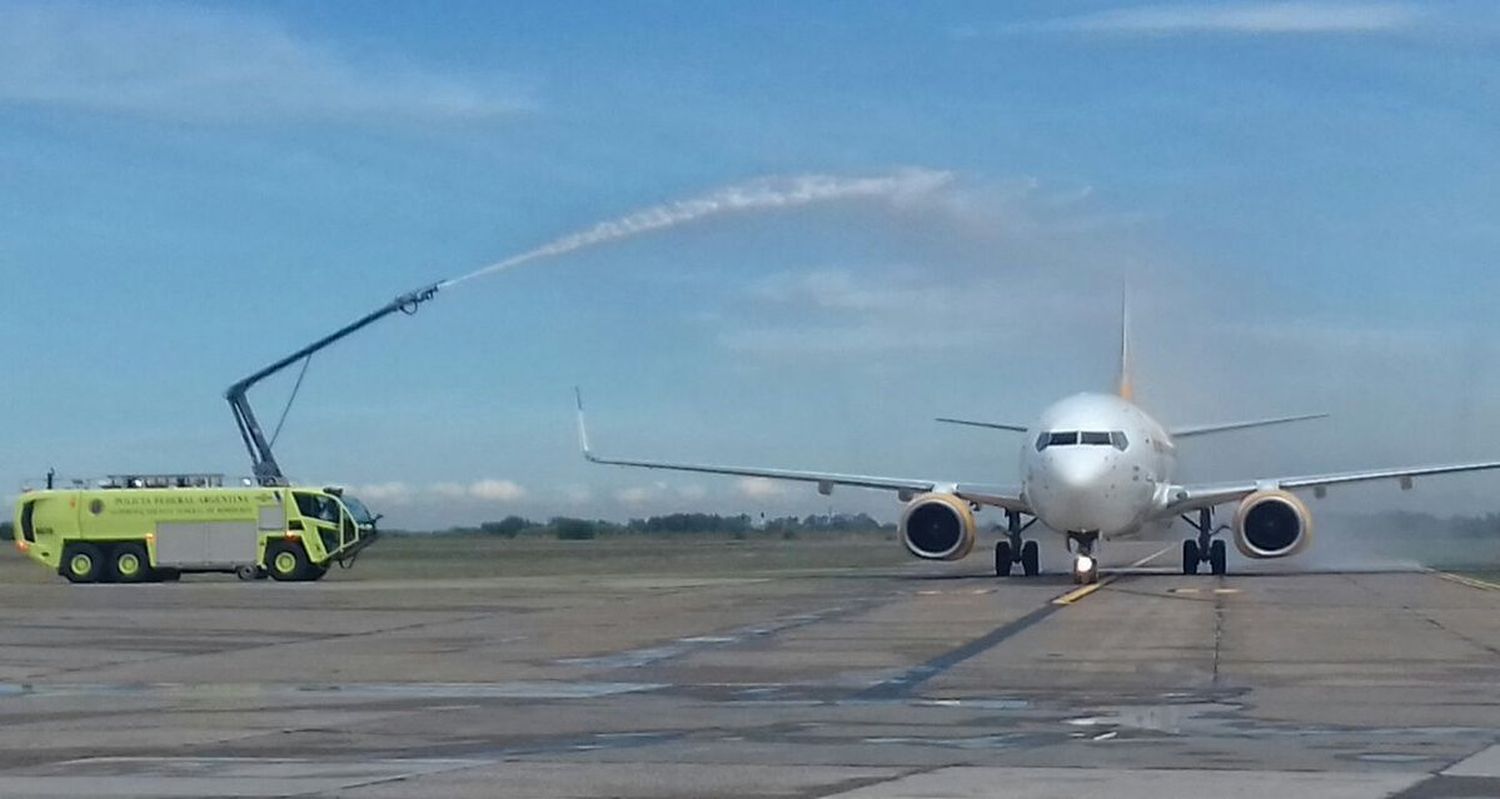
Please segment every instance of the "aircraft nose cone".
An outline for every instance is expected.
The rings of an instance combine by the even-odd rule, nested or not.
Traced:
[[[1092,488],[1096,488],[1105,470],[1105,464],[1099,459],[1083,457],[1076,458],[1060,458],[1053,465],[1052,476],[1060,489],[1067,491],[1085,491]]]
[[[1068,452],[1058,453],[1048,459],[1036,475],[1036,481],[1028,490],[1042,520],[1051,528],[1063,530],[1100,530],[1107,520],[1108,489],[1109,463],[1093,453]]]

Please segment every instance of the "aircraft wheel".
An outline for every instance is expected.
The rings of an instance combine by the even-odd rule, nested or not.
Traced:
[[[1008,541],[1001,541],[996,543],[995,554],[995,567],[996,575],[1002,577],[1010,576],[1013,564],[1011,547]]]
[[[1038,543],[1032,539],[1024,542],[1021,552],[1021,561],[1025,575],[1032,576],[1039,574],[1039,550]]]
[[[1210,545],[1209,556],[1212,574],[1217,575],[1224,575],[1226,572],[1226,546],[1224,541],[1220,540],[1216,540]]]
[[[1197,542],[1192,539],[1187,539],[1183,545],[1183,559],[1182,564],[1183,574],[1188,575],[1195,575],[1198,573],[1200,561],[1200,551]]]

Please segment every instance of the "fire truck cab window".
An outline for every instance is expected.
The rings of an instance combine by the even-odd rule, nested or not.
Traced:
[[[299,513],[305,518],[310,518],[330,522],[338,522],[340,516],[338,507],[336,502],[330,498],[321,495],[299,492],[294,494]]]

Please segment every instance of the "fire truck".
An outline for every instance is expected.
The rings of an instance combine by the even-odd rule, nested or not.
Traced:
[[[282,582],[319,580],[334,563],[350,564],[357,553],[377,538],[376,520],[360,501],[334,488],[317,489],[288,486],[225,487],[221,475],[186,474],[178,475],[115,475],[90,486],[24,492],[16,505],[14,535],[18,550],[74,583],[111,582],[129,583],[170,580],[190,572],[231,572],[247,580],[269,576]]]
[[[255,475],[237,487],[226,487],[221,474],[119,474],[93,483],[78,482],[59,490],[50,472],[44,489],[24,491],[15,507],[14,543],[24,554],[76,583],[169,580],[189,572],[234,572],[245,580],[268,576],[281,581],[319,580],[334,562],[348,566],[358,552],[376,539],[378,515],[372,515],[361,502],[338,489],[293,486],[271,451],[314,354],[377,321],[398,312],[411,315],[446,283],[440,282],[399,296],[374,311],[231,385],[225,392]],[[276,428],[267,436],[247,400],[250,387],[300,362],[302,368]]]

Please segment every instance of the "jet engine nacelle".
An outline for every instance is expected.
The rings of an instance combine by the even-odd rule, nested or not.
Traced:
[[[969,554],[975,543],[978,528],[972,509],[966,501],[950,494],[927,493],[918,496],[908,503],[901,517],[898,530],[903,543],[910,553],[919,558],[931,560],[958,560]]]
[[[1241,503],[1235,515],[1233,526],[1236,547],[1244,556],[1257,559],[1287,557],[1301,551],[1311,540],[1313,529],[1312,515],[1306,505],[1294,495],[1280,490],[1262,490],[1247,496]]]

